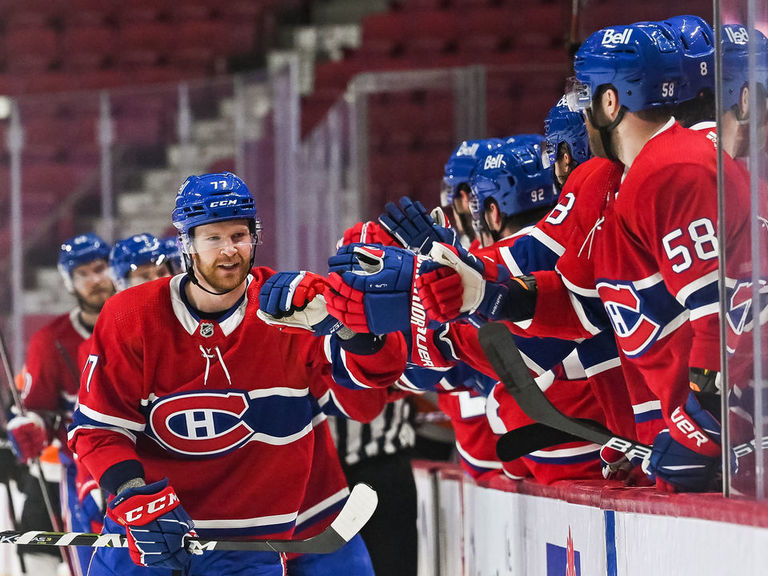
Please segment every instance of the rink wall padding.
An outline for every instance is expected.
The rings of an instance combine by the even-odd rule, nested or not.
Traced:
[[[543,486],[530,481],[517,482],[501,477],[479,486],[455,465],[416,461],[414,465],[419,505],[419,576],[480,576],[529,575],[640,576],[672,574],[683,575],[764,574],[768,565],[768,504],[734,498],[726,499],[717,494],[663,494],[652,488],[625,488],[619,483],[593,482],[563,482],[553,486]]]

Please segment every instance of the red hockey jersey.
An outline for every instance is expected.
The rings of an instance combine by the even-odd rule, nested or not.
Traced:
[[[140,462],[149,483],[167,476],[200,534],[290,537],[298,521],[311,516],[311,497],[306,490],[317,441],[314,428],[325,419],[312,392],[313,382],[331,382],[332,369],[325,352],[324,339],[307,334],[287,334],[262,322],[257,315],[258,291],[272,270],[255,268],[242,301],[226,315],[215,320],[198,319],[183,297],[184,275],[158,280],[121,292],[108,301],[95,328],[91,352],[83,374],[78,407],[69,435],[70,445],[101,484],[106,474]],[[389,335],[382,349],[368,357],[345,353],[345,376],[378,388],[396,380],[405,366],[405,346],[401,335]]]
[[[26,409],[57,414],[61,417],[60,427],[54,432],[61,442],[61,449],[68,458],[72,456],[66,444],[66,427],[72,422],[72,415],[79,387],[78,346],[90,337],[90,333],[79,320],[79,307],[70,312],[59,316],[31,336],[23,373],[24,386],[22,392],[22,401]]]

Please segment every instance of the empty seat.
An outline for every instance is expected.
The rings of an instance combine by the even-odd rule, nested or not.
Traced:
[[[408,54],[414,53],[429,55],[448,51],[455,48],[458,34],[456,16],[453,11],[444,11],[432,10],[430,11],[417,11],[405,13],[405,49]]]
[[[380,13],[370,15],[363,19],[361,52],[367,55],[384,56],[393,56],[402,51],[405,35],[405,18],[402,14],[394,13]]]

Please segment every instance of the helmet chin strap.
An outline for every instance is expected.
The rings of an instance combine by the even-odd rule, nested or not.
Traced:
[[[627,108],[622,105],[619,109],[617,116],[612,122],[604,126],[598,126],[594,119],[591,107],[586,109],[587,114],[590,122],[598,131],[600,135],[603,148],[607,158],[612,161],[618,162],[619,160],[613,149],[610,136],[613,131],[623,119]]]

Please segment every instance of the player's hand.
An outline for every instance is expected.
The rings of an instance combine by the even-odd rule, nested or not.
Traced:
[[[37,413],[30,411],[25,414],[26,415],[13,417],[8,423],[7,428],[8,438],[10,441],[12,450],[20,462],[27,462],[39,457],[45,447],[48,443],[48,434],[44,421]]]
[[[698,492],[716,490],[719,486],[721,467],[720,423],[714,415],[703,408],[694,394],[690,393],[684,406],[680,406],[673,411],[672,420],[676,423],[668,429],[662,430],[655,438],[650,459],[643,462],[643,468],[648,476],[661,490],[682,492],[689,491]]]
[[[329,334],[341,328],[341,323],[328,313],[323,295],[328,285],[327,280],[321,276],[307,271],[292,271],[290,272],[279,272],[270,277],[262,287],[259,293],[260,308],[257,313],[260,318],[268,324],[276,326],[289,333],[297,333],[310,331],[318,335]]]
[[[402,197],[399,202],[399,206],[389,201],[385,206],[386,212],[379,216],[379,222],[384,229],[405,247],[417,253],[424,255],[428,255],[434,242],[439,242],[460,248],[460,239],[453,228],[437,224],[431,215],[427,213],[420,201],[413,202],[407,197]]]
[[[326,293],[327,310],[353,331],[380,334],[409,330],[411,326],[410,315],[414,278],[418,268],[414,254],[402,248],[356,244],[340,247],[336,255],[329,259],[331,290]]]
[[[185,548],[185,538],[195,535],[193,522],[181,505],[175,492],[168,484],[168,479],[141,487],[129,488],[119,493],[108,506],[107,514],[110,519],[125,527],[130,556],[134,563],[141,566],[163,568],[174,570],[184,570],[190,563],[190,554]]]
[[[462,248],[434,242],[430,251],[431,260],[423,264],[416,282],[418,294],[430,318],[439,322],[447,322],[477,314],[486,320],[495,320],[501,317],[505,301],[509,293],[509,287],[504,283],[511,278],[507,269],[486,258],[480,259]]]
[[[384,246],[399,246],[398,242],[380,226],[376,222],[370,221],[356,223],[353,227],[347,229],[338,244],[337,249],[343,246],[354,243],[377,244]]]

